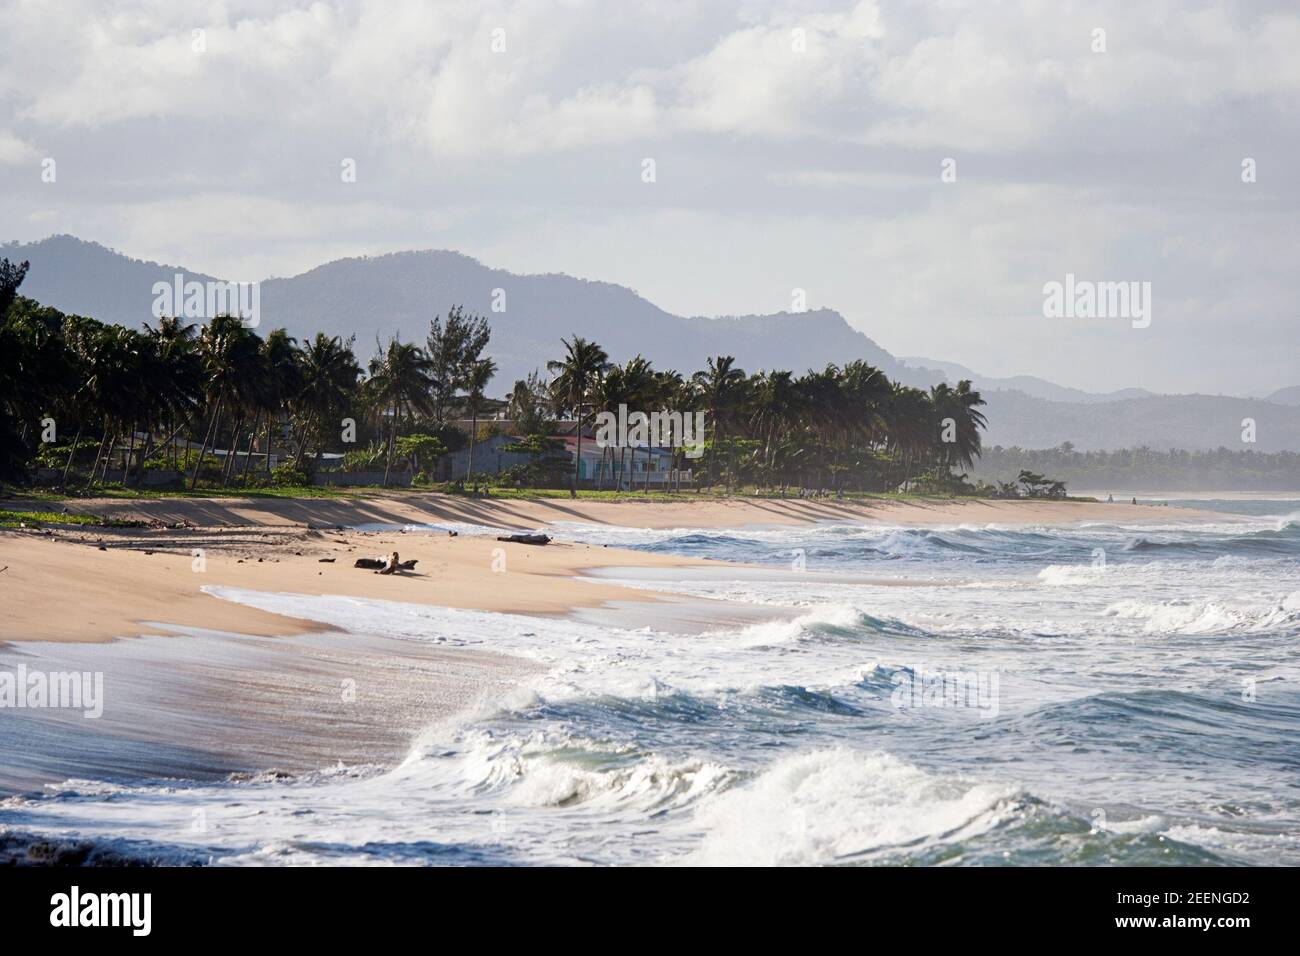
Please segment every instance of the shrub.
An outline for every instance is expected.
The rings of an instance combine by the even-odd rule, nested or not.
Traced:
[[[299,487],[311,484],[309,476],[296,462],[288,462],[273,467],[271,475],[271,484],[276,487]]]

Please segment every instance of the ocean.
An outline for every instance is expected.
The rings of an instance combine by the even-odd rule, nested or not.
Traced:
[[[570,524],[550,530],[563,539],[756,565],[742,570],[609,571],[604,578],[737,610],[735,621],[684,632],[651,606],[584,613],[573,619],[516,616],[380,602],[226,590],[218,596],[392,641],[480,647],[528,659],[536,669],[501,698],[486,697],[456,718],[423,728],[398,766],[346,762],[304,773],[238,775],[215,781],[184,779],[73,780],[0,802],[0,831],[94,845],[124,858],[177,863],[256,864],[1298,865],[1300,858],[1300,513],[1296,501],[1188,501],[1222,514],[1214,523],[1093,524],[1075,527],[937,526],[638,530]],[[409,531],[479,530],[442,524]]]

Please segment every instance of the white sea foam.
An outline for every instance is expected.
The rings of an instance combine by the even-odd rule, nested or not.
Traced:
[[[695,819],[706,835],[688,861],[706,865],[810,865],[862,858],[884,850],[922,844],[942,838],[963,839],[989,829],[1014,809],[1015,788],[972,783],[929,774],[887,753],[835,748],[781,758],[752,781],[710,798]]]
[[[1116,618],[1143,621],[1147,633],[1206,634],[1237,631],[1260,632],[1289,629],[1300,625],[1300,592],[1295,592],[1268,603],[1235,606],[1215,601],[1203,602],[1185,601],[1151,602],[1135,599],[1119,601],[1106,607],[1102,613]]]

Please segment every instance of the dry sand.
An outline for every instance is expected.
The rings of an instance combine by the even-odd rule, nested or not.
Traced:
[[[686,566],[702,562],[559,542],[542,547],[500,542],[489,536],[311,531],[281,527],[192,530],[96,529],[89,531],[58,528],[43,532],[0,532],[0,596],[6,609],[0,621],[0,641],[93,641],[169,632],[155,623],[270,636],[322,630],[321,625],[283,617],[212,597],[200,589],[208,585],[276,592],[341,595],[515,613],[556,614],[622,600],[654,600],[647,592],[578,578],[582,569],[637,565],[655,567]],[[394,551],[418,562],[413,572],[387,576],[352,567],[356,558],[381,556]]]

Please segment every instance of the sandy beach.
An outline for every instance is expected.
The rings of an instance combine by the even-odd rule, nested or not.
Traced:
[[[0,530],[0,667],[103,673],[110,704],[101,720],[83,721],[79,712],[49,710],[0,725],[0,745],[25,757],[0,764],[0,788],[19,791],[70,777],[139,779],[178,774],[195,779],[271,770],[295,773],[331,766],[400,762],[416,731],[485,701],[500,700],[538,665],[499,651],[490,641],[415,642],[335,629],[325,617],[301,620],[214,595],[223,589],[279,594],[340,597],[546,617],[625,627],[652,620],[657,628],[688,633],[778,615],[778,611],[628,587],[609,579],[625,568],[660,577],[737,565],[558,540],[544,546],[499,542],[489,529],[532,530],[563,522],[638,528],[794,527],[826,522],[903,525],[1069,523],[1120,517],[1193,522],[1201,513],[1141,506],[1026,502],[878,502],[717,500],[674,502],[462,499],[430,495],[378,495],[354,498],[86,500],[66,503],[69,512],[139,522],[135,528],[56,524]],[[418,562],[411,573],[384,575],[353,567],[355,559],[392,553]],[[486,526],[456,534],[401,529],[426,523]],[[346,685],[360,688],[358,700],[345,702],[339,692]],[[32,747],[33,732],[47,743]]]
[[[497,542],[493,535],[449,535],[345,530],[361,525],[464,523],[511,530],[539,529],[560,521],[643,528],[789,526],[828,522],[902,525],[1045,524],[1114,520],[1198,521],[1212,516],[1194,510],[1143,505],[1072,502],[960,500],[876,501],[716,499],[678,502],[465,499],[434,495],[376,495],[356,498],[304,499],[172,498],[143,500],[95,499],[68,504],[77,513],[149,522],[145,528],[94,528],[62,526],[0,532],[0,591],[9,609],[0,624],[0,641],[97,641],[170,632],[159,623],[273,637],[321,629],[319,625],[283,617],[215,598],[202,590],[206,585],[303,594],[332,594],[521,614],[557,614],[621,602],[663,600],[648,593],[580,578],[582,570],[618,567],[682,567],[707,563],[600,546],[556,542],[544,547]],[[351,567],[355,559],[394,552],[418,562],[414,573],[387,577]]]

